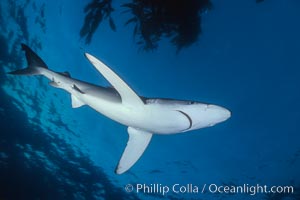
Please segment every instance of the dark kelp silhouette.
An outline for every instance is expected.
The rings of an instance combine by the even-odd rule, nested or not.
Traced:
[[[132,3],[123,4],[123,6],[129,8],[133,16],[133,17],[126,22],[126,24],[133,23],[135,24],[134,35],[139,37],[139,41],[137,43],[145,50],[152,50],[158,48],[158,42],[162,37],[171,38],[171,43],[175,45],[178,51],[179,50],[192,44],[197,41],[198,37],[201,32],[201,13],[211,8],[212,6],[210,0],[188,0],[184,1],[180,0],[133,0]]]
[[[85,41],[88,45],[91,41],[92,37],[94,33],[97,29],[102,20],[108,18],[111,29],[115,31],[116,27],[113,20],[110,15],[111,15],[112,10],[113,12],[114,10],[111,5],[112,0],[94,0],[86,6],[84,10],[86,14],[83,26],[80,31],[80,34],[81,38],[85,37]]]
[[[163,38],[170,38],[172,44],[174,44],[178,50],[188,46],[196,42],[201,32],[201,13],[211,8],[213,4],[208,0],[132,0],[131,2],[122,4],[122,7],[131,12],[132,16],[125,24],[134,24],[133,34],[135,38],[138,37],[137,44],[144,50],[155,50],[158,46],[158,42]],[[111,6],[111,0],[94,0],[86,6],[85,11],[87,13],[85,19],[84,24],[80,32],[81,38],[86,37],[86,44],[90,43],[93,35],[101,21],[108,18],[110,26],[113,30],[116,30],[115,25],[110,15],[113,10]]]

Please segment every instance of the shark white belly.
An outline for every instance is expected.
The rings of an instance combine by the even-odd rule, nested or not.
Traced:
[[[50,84],[55,87],[63,89],[71,94],[72,96],[73,107],[80,107],[74,105],[75,100],[80,103],[76,105],[88,105],[95,110],[109,118],[126,126],[138,128],[157,134],[171,134],[180,132],[187,129],[190,125],[188,118],[180,112],[176,111],[176,107],[172,109],[157,103],[149,103],[142,107],[136,107],[122,104],[122,100],[117,91],[113,88],[102,87],[83,82],[49,70],[44,68],[39,68],[40,73],[45,76],[51,81]],[[75,85],[79,90],[74,89]]]
[[[49,70],[44,61],[27,46],[22,43],[22,48],[25,52],[28,64],[27,68],[10,72],[10,74],[19,75],[43,75],[49,79],[52,86],[63,89],[71,94],[72,106],[74,108],[87,105],[107,117],[128,127],[129,139],[126,147],[119,162],[116,173],[120,174],[125,172],[133,166],[143,153],[152,138],[152,134],[171,134],[184,132],[211,126],[224,121],[230,117],[231,113],[226,109],[219,106],[192,101],[184,101],[168,99],[150,99],[138,96],[121,78],[108,67],[99,60],[90,54],[85,55],[95,67],[110,83],[113,87],[110,88],[98,86],[74,79],[67,72],[59,73]]]

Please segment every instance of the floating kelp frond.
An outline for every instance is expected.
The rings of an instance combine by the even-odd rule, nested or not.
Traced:
[[[171,43],[175,45],[178,51],[179,50],[192,44],[197,41],[198,37],[201,32],[201,13],[211,8],[213,4],[208,0],[200,0],[177,1],[171,0],[161,1],[145,0],[139,1],[135,0],[131,3],[122,4],[123,6],[129,9],[133,15],[125,24],[134,23],[135,25],[134,32],[134,36],[139,36],[137,43],[143,50],[151,50],[156,49],[161,38],[166,37],[171,39]]]
[[[114,22],[110,15],[113,10],[114,10],[111,5],[112,0],[93,0],[91,3],[87,4],[87,5],[84,10],[86,14],[85,18],[84,23],[80,31],[80,37],[83,38],[85,37],[85,41],[87,45],[91,42],[93,35],[102,21],[108,17],[109,19],[109,24],[112,30],[116,31],[116,27]]]

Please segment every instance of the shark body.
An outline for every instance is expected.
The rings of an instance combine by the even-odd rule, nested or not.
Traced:
[[[128,127],[129,140],[115,171],[118,174],[122,174],[132,167],[142,155],[149,143],[153,134],[173,134],[208,127],[227,120],[231,115],[230,111],[220,106],[192,101],[187,101],[168,99],[152,99],[139,96],[114,72],[109,67],[93,56],[87,53],[85,55],[92,64],[104,77],[113,87],[105,87],[99,86],[78,80],[71,77],[68,72],[57,72],[51,71],[40,57],[26,45],[22,44],[22,48],[25,52],[28,65],[26,68],[10,72],[10,74],[19,75],[42,75],[46,77],[50,80],[49,84],[54,87],[63,89],[71,94],[72,107],[75,108],[85,105],[87,105],[103,115]]]

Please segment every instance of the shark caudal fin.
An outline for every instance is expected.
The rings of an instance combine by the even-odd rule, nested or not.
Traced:
[[[47,66],[41,58],[31,49],[26,45],[25,44],[21,44],[22,50],[25,51],[25,54],[27,62],[27,68],[22,69],[10,72],[9,73],[9,74],[18,75],[36,75],[40,74],[38,70],[39,66],[41,68],[48,68]]]

